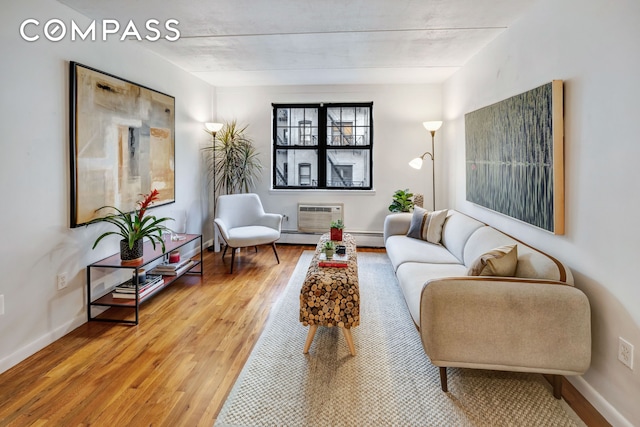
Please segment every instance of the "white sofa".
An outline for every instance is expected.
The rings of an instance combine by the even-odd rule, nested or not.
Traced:
[[[442,229],[441,245],[406,236],[413,215],[409,213],[387,215],[384,226],[384,238],[386,250],[393,265],[410,313],[420,332],[424,348],[432,363],[440,368],[442,391],[447,391],[447,367],[471,368],[551,374],[555,398],[561,397],[561,375],[581,375],[589,368],[591,355],[590,305],[584,293],[573,286],[573,278],[569,269],[559,261],[480,222],[459,212],[450,210]],[[471,264],[481,255],[497,247],[517,243],[518,260],[515,277],[468,276],[467,272]]]

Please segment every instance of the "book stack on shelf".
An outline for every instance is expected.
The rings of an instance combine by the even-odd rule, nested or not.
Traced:
[[[158,275],[162,275],[173,276],[179,275],[188,270],[194,265],[194,261],[190,259],[186,259],[173,263],[163,263],[158,265],[151,270],[150,274]]]
[[[337,254],[337,253],[333,255],[332,259],[328,260],[326,258],[326,254],[322,253],[319,258],[318,263],[318,267],[322,267],[345,268],[348,267],[348,255],[344,254]]]
[[[116,286],[112,294],[113,298],[126,299],[136,299],[136,291],[138,292],[138,296],[140,299],[148,295],[165,283],[161,275],[155,275],[147,274],[145,280],[136,287],[133,279]]]

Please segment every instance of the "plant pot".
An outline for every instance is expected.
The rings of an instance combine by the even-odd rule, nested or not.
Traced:
[[[328,260],[332,259],[334,254],[334,250],[325,250],[326,258]]]
[[[342,241],[343,237],[343,230],[341,229],[335,228],[331,228],[330,231],[330,240],[335,241]]]
[[[142,239],[135,241],[132,249],[130,249],[127,240],[122,239],[120,242],[120,257],[122,261],[129,261],[127,262],[136,261],[142,259],[143,255],[143,248],[144,248]]]

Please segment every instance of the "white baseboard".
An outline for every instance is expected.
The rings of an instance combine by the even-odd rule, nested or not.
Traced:
[[[0,360],[0,373],[2,373],[16,365],[67,334],[83,324],[87,321],[86,312],[83,312],[83,314],[79,315],[57,328],[46,333],[34,341],[19,349],[13,353]]]
[[[582,395],[611,425],[618,427],[634,427],[634,425],[630,422],[621,414],[590,385],[583,377],[577,376],[566,376],[566,378]]]
[[[292,230],[283,230],[281,233],[281,237],[276,243],[289,244],[294,244],[317,245],[319,237],[324,233],[305,233]],[[384,247],[383,237],[381,232],[368,232],[348,231],[348,233],[355,237],[357,246],[368,247]]]

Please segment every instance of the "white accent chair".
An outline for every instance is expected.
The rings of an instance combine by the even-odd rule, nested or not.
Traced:
[[[220,195],[217,201],[217,213],[215,222],[226,245],[222,255],[223,260],[228,247],[232,249],[232,255],[230,273],[233,273],[236,249],[254,246],[257,251],[257,245],[271,245],[278,263],[279,259],[276,248],[275,241],[280,238],[281,230],[282,214],[265,213],[260,199],[257,194],[250,193],[246,194]]]

